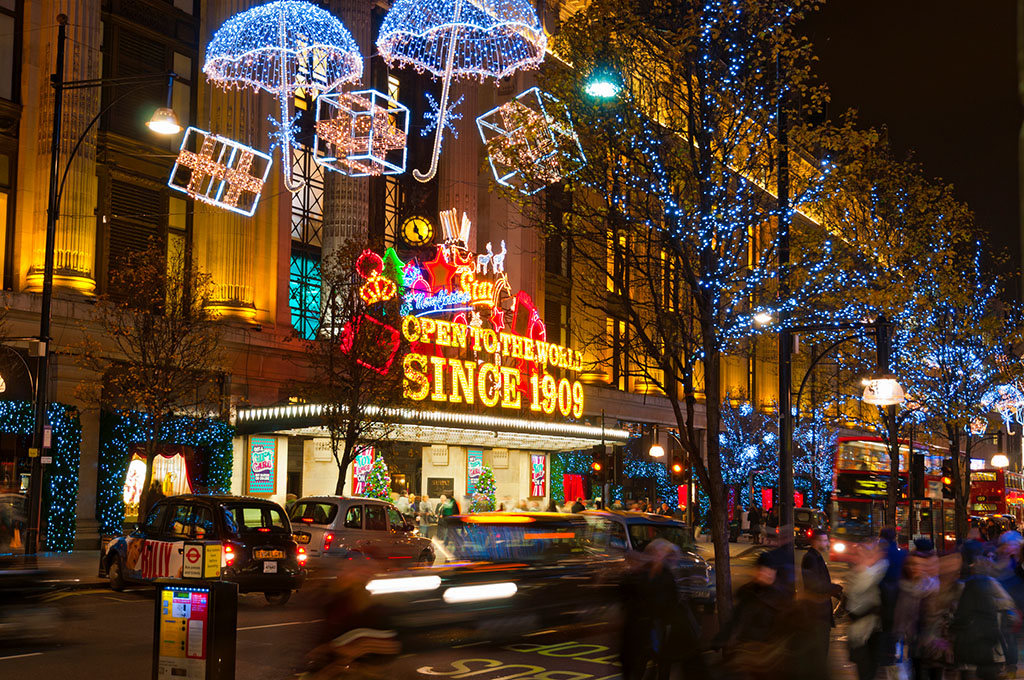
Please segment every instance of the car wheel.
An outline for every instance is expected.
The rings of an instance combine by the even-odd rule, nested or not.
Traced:
[[[435,555],[430,551],[424,551],[417,560],[417,566],[432,566],[434,563]]]
[[[114,591],[120,592],[124,590],[125,584],[124,574],[122,562],[120,556],[115,555],[108,565],[107,572],[110,588]]]
[[[284,605],[289,601],[291,594],[291,590],[286,590],[282,591],[268,591],[264,592],[265,598],[269,604],[277,606]]]

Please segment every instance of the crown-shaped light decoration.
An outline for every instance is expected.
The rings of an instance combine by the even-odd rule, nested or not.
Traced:
[[[356,269],[363,278],[367,279],[360,289],[359,295],[367,305],[371,305],[386,301],[394,297],[397,292],[397,284],[382,275],[384,267],[383,259],[376,253],[370,250],[365,250],[356,261]]]

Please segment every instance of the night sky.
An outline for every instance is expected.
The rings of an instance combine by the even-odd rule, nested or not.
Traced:
[[[942,178],[955,186],[957,195],[974,210],[977,223],[990,232],[992,246],[1008,250],[1011,271],[1020,268],[1018,181],[1018,140],[1022,111],[1017,94],[1016,37],[1016,3],[1009,0],[831,0],[808,21],[807,31],[821,60],[815,67],[832,92],[829,114],[835,118],[849,108],[857,108],[862,125],[872,126],[888,125],[890,140],[899,152],[913,151],[929,176]]]

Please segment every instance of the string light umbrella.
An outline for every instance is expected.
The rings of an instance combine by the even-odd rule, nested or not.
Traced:
[[[389,65],[407,65],[442,80],[442,95],[431,119],[435,134],[431,164],[427,172],[413,171],[414,178],[425,183],[435,176],[445,128],[452,116],[448,103],[450,82],[459,77],[477,78],[482,82],[488,77],[500,80],[523,68],[536,68],[545,57],[546,37],[530,0],[396,0],[383,22],[376,45],[379,53]]]
[[[275,135],[281,148],[285,185],[292,193],[302,187],[302,181],[293,181],[290,154],[294,141],[296,116],[289,117],[289,108],[296,90],[304,89],[314,98],[320,93],[336,91],[344,84],[361,79],[363,63],[358,47],[347,28],[332,14],[310,3],[297,0],[283,0],[258,6],[231,17],[217,30],[207,48],[203,71],[214,84],[226,90],[251,88],[255,93],[262,89],[278,97],[280,108],[279,119],[271,121],[278,127]]]

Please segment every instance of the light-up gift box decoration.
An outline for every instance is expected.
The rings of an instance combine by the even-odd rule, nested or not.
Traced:
[[[317,99],[316,148],[316,162],[324,167],[353,177],[401,174],[405,171],[409,117],[409,109],[386,95],[374,90],[365,90],[356,92],[322,95]]]
[[[487,147],[489,160],[496,182],[514,188],[525,194],[533,194],[550,184],[570,176],[587,162],[566,108],[558,99],[534,87],[518,95],[515,99],[500,106],[477,118],[477,125],[484,143]]]
[[[172,169],[168,182],[170,188],[186,193],[194,199],[215,206],[250,216],[254,214],[272,163],[271,156],[227,138],[189,126],[184,136],[176,162]],[[198,151],[192,152],[190,148],[193,138]]]

